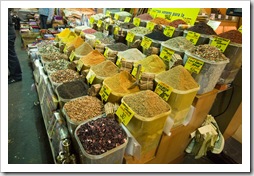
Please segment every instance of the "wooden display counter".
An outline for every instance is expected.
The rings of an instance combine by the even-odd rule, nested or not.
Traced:
[[[201,126],[206,117],[210,110],[217,95],[218,91],[219,90],[215,89],[214,90],[205,94],[199,95],[196,96],[192,105],[196,108],[193,113],[193,116],[188,125],[184,126],[184,125],[179,126],[171,130],[171,135],[169,136],[163,133],[161,139],[160,143],[157,149],[156,156],[152,156],[148,154],[147,156],[142,156],[140,160],[136,160],[136,159],[130,156],[125,156],[126,164],[140,164],[144,163],[151,164],[156,164],[181,163],[185,154],[185,150],[189,143],[191,139],[189,134],[191,133]]]

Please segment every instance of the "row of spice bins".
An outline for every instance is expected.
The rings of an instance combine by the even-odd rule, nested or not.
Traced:
[[[106,122],[102,124],[98,125],[96,121],[90,122],[90,119],[98,119],[105,118],[103,114],[106,113],[107,119],[112,119],[108,117],[109,115],[115,117],[125,125],[141,146],[141,155],[145,155],[149,153],[154,157],[167,118],[173,119],[174,127],[181,125],[190,109],[193,100],[197,93],[200,94],[206,93],[212,90],[220,77],[229,60],[222,52],[213,46],[206,44],[202,44],[195,46],[192,42],[188,40],[188,32],[186,37],[181,36],[169,38],[161,43],[159,53],[150,55],[146,53],[142,53],[138,48],[121,43],[106,44],[100,48],[100,39],[96,39],[95,32],[99,36],[98,32],[94,29],[86,27],[79,35],[67,29],[63,30],[56,38],[57,42],[38,45],[38,49],[44,69],[48,76],[53,89],[58,97],[59,107],[65,118],[69,132],[73,142],[75,151],[79,152],[80,163],[105,163],[106,154],[112,151],[120,150],[116,158],[123,158],[124,150],[128,142],[128,139],[123,131],[112,134],[106,138],[105,133],[110,127],[105,126]],[[85,138],[88,134],[98,132],[94,137]],[[81,35],[87,32],[83,41]],[[116,160],[108,162],[113,164]],[[104,34],[102,38],[107,38]],[[111,149],[113,144],[115,149]],[[123,161],[116,159],[120,163]],[[160,31],[153,31],[157,33]]]

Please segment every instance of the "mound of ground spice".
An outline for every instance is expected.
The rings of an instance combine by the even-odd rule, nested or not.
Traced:
[[[65,104],[63,108],[70,119],[71,121],[76,122],[82,122],[86,120],[100,115],[104,113],[104,106],[102,102],[98,98],[90,96],[84,96],[70,101],[66,103]]]
[[[128,46],[122,43],[116,43],[114,44],[108,45],[107,47],[112,50],[115,51],[124,51],[128,49]]]
[[[189,50],[190,49],[194,47],[193,43],[188,40],[184,37],[182,36],[178,36],[180,37],[176,37],[168,40],[164,42],[163,41],[163,45],[169,48],[175,48],[180,50],[181,51]]]
[[[167,37],[167,36],[163,34],[163,32],[156,30],[151,33],[144,35],[147,37],[154,40],[161,41],[165,41],[169,39],[169,37]]]
[[[105,79],[104,82],[112,91],[113,92],[121,94],[127,94],[137,92],[139,91],[139,87],[137,86],[136,86],[132,89],[128,89],[135,81],[131,74],[125,71],[121,71],[121,72],[111,77]]]
[[[57,87],[57,91],[60,98],[61,97],[63,99],[71,99],[87,95],[87,86],[83,81],[79,80],[75,81],[73,81],[65,83],[62,84]]]
[[[92,67],[90,66],[96,65],[106,60],[106,59],[98,50],[94,50],[88,54],[87,55],[82,57],[80,60],[82,60],[83,64],[88,67]]]
[[[168,26],[170,23],[171,22],[165,19],[160,17],[157,17],[152,20],[151,21],[151,22],[162,25]]]
[[[92,45],[90,45],[86,42],[85,41],[82,45],[75,49],[75,54],[77,55],[81,55],[82,56],[86,55],[92,51],[93,51],[93,48],[90,46]]]
[[[177,27],[181,24],[188,24],[186,22],[180,19],[176,19],[178,20],[175,20],[169,23],[169,27],[170,26],[177,28],[179,28]]]
[[[139,18],[142,20],[144,20],[149,21],[153,19],[151,15],[147,13],[143,13],[145,14],[141,14],[136,17]]]
[[[142,59],[145,58],[145,55],[136,48],[130,48],[132,49],[127,49],[127,50],[122,52],[118,52],[118,57],[124,58],[126,60],[133,61],[137,61]]]
[[[155,116],[169,111],[170,110],[170,106],[158,95],[152,91],[148,90],[144,91],[142,91],[135,94],[130,95],[125,97],[123,97],[123,102],[124,102],[137,114],[143,117],[150,118]]]
[[[202,34],[209,35],[216,35],[216,33],[213,29],[213,28],[208,25],[204,22],[199,22],[199,23],[185,30],[190,31],[191,31]]]
[[[182,65],[179,65],[167,71],[165,71],[159,74],[155,77],[155,79],[163,82],[168,85],[174,89],[180,90],[184,91],[196,88],[199,86],[192,76],[191,75]]]
[[[97,75],[95,76],[105,77],[109,77],[114,75],[118,73],[118,67],[111,61],[107,60],[105,61],[104,61],[98,64],[91,67],[91,70]]]
[[[142,66],[143,69],[144,67],[144,72],[151,73],[155,73],[155,74],[159,73],[163,71],[165,71],[166,67],[164,63],[161,58],[157,55],[153,55],[155,54],[151,55],[141,60],[136,62],[135,65],[141,64]]]
[[[237,43],[242,44],[242,33],[237,30],[229,30],[231,31],[224,32],[218,35],[220,37],[228,39],[232,42],[233,42]]]

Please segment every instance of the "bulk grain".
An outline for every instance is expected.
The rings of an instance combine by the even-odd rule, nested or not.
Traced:
[[[65,112],[68,116],[71,121],[79,123],[91,118],[98,116],[104,113],[104,106],[103,104],[98,98],[90,96],[84,96],[70,101],[66,103],[65,102],[64,108]]]

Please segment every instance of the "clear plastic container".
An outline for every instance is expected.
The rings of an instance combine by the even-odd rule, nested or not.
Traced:
[[[207,60],[193,55],[187,51],[186,50],[183,60],[184,64],[184,66],[187,61],[189,57],[191,57],[200,61],[204,62],[204,64],[198,74],[194,73],[192,73],[192,76],[200,86],[200,89],[197,94],[203,94],[209,92],[213,90],[223,71],[227,63],[229,63],[229,60],[215,62],[209,61]]]
[[[99,116],[88,120],[87,121],[82,123],[76,128],[75,133],[75,138],[79,146],[79,151],[80,162],[83,164],[122,164],[125,151],[126,148],[128,143],[128,136],[126,142],[121,145],[114,148],[100,155],[92,155],[87,153],[84,149],[78,136],[77,135],[77,131],[80,127],[82,125],[92,120],[95,120],[99,118],[105,118],[107,117]]]
[[[226,71],[228,70],[224,69],[217,83],[221,85],[224,84],[229,84],[233,82],[236,76],[240,69],[240,68],[230,71]]]
[[[161,53],[164,48],[174,51],[174,53],[179,54],[183,59],[184,55],[184,52],[186,51],[181,50],[178,48],[170,47],[167,45],[165,45],[165,42],[162,42],[161,44],[160,51]],[[166,69],[169,69],[170,61],[171,63],[172,59],[169,61],[162,58],[162,59],[164,62],[166,66]]]
[[[197,47],[197,45],[208,44],[210,40],[210,37],[211,35],[200,34],[200,36],[196,44]],[[185,38],[188,32],[188,30],[184,30],[183,35]]]
[[[127,125],[127,128],[139,143],[141,146],[141,156],[151,152],[152,150],[153,152],[151,153],[155,154],[157,148],[162,134],[165,122],[167,118],[170,114],[171,113],[171,109],[170,105],[166,105],[169,107],[169,111],[159,114],[155,115],[157,116],[147,118],[140,115],[136,113],[134,115]],[[122,98],[121,102],[127,104],[125,105],[129,105],[125,102],[125,98],[130,97],[136,98],[134,97],[139,93],[132,93],[134,94],[127,95]],[[165,103],[163,99],[161,99],[162,103]]]
[[[173,127],[174,128],[179,126],[183,124],[184,121],[187,116],[189,111],[190,111],[191,106],[187,107],[189,108],[184,109],[179,111],[179,110],[172,109],[170,116],[171,120],[172,118],[174,122]]]
[[[242,44],[234,43],[235,42],[230,42],[227,47],[223,54],[228,58],[229,58],[230,62],[226,65],[225,70],[228,71],[233,71],[240,68],[242,64]],[[211,43],[213,39],[211,36],[209,43]]]
[[[149,48],[147,49],[146,49],[142,47],[142,50],[143,54],[147,55],[156,54],[158,55],[161,47],[161,44],[163,41],[154,40],[150,38],[148,39],[152,40],[152,42]],[[153,53],[150,53],[149,51],[150,47],[158,48],[156,49],[158,50]],[[141,37],[143,38],[146,36]]]

